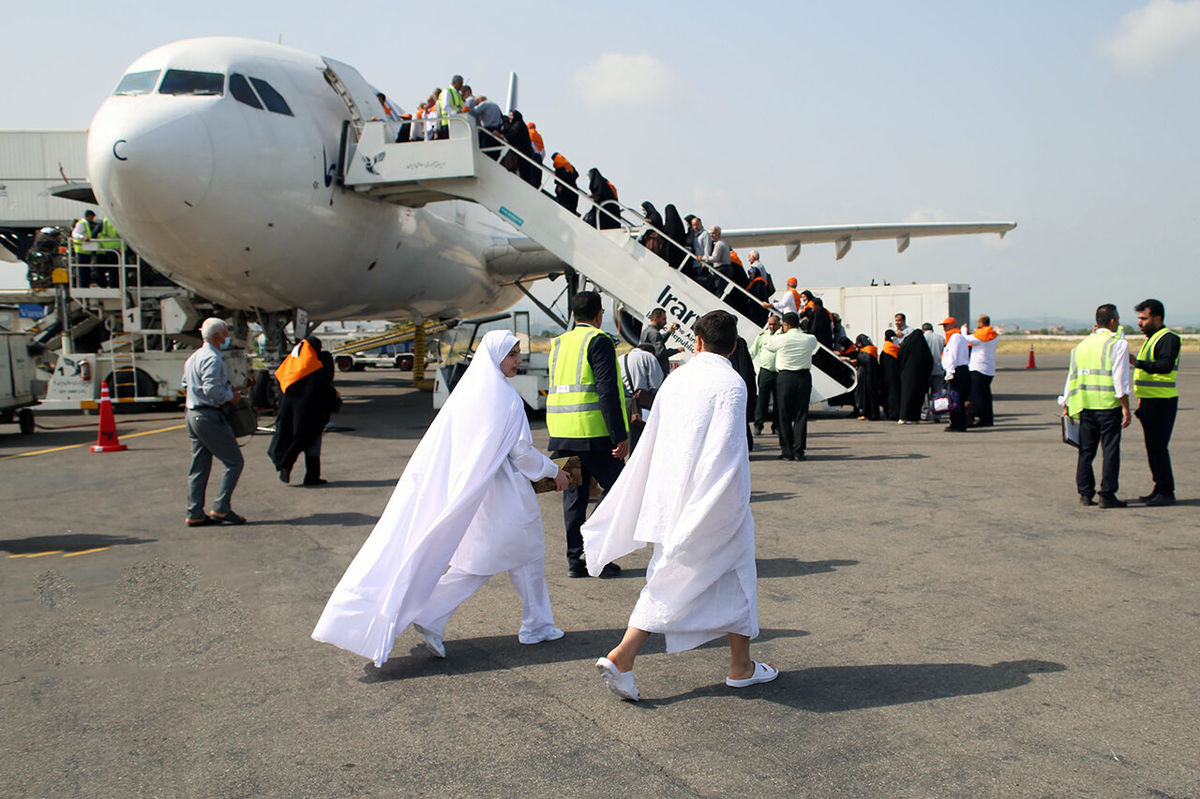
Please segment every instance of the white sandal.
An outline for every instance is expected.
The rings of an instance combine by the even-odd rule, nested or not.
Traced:
[[[596,667],[610,691],[622,698],[638,702],[641,698],[634,681],[633,671],[621,672],[615,664],[606,657],[600,657],[596,663]]]
[[[779,670],[770,665],[755,661],[753,674],[750,677],[742,679],[735,679],[728,676],[725,680],[725,684],[730,687],[737,688],[744,688],[755,684],[771,682],[779,676]]]

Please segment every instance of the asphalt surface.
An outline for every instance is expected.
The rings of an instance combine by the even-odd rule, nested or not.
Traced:
[[[460,609],[447,630],[447,660],[434,660],[406,630],[384,668],[308,638],[325,600],[376,519],[433,412],[404,376],[388,369],[338,378],[346,403],[324,445],[325,488],[281,485],[265,456],[267,436],[252,438],[233,507],[251,520],[247,526],[187,529],[183,524],[188,448],[180,413],[117,415],[127,453],[91,454],[96,416],[40,415],[44,427],[86,426],[18,435],[14,424],[0,430],[0,797],[1158,797],[1200,797],[1197,655],[1200,651],[1198,370],[1181,374],[1182,406],[1172,445],[1180,503],[1170,508],[1082,509],[1073,490],[1074,451],[1060,443],[1054,397],[1062,387],[1066,356],[1039,356],[1039,370],[1024,370],[1025,355],[1000,357],[995,428],[946,434],[938,424],[907,426],[827,416],[811,423],[809,460],[783,464],[769,436],[752,455],[762,634],[751,651],[784,671],[775,683],[734,692],[723,685],[728,653],[723,643],[669,656],[654,636],[636,665],[643,703],[621,702],[606,691],[591,665],[618,640],[641,587],[648,551],[625,558],[618,580],[567,579],[559,497],[543,495],[550,591],[563,640],[535,646],[518,645],[519,605],[507,578],[499,574]],[[1151,486],[1137,421],[1124,437],[1121,497],[1134,498]]]

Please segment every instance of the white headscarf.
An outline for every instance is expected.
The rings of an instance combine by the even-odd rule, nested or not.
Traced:
[[[413,453],[381,517],[335,589],[311,636],[316,640],[331,643],[382,664],[387,659],[397,632],[405,629],[423,607],[446,568],[472,520],[489,482],[514,446],[525,424],[523,401],[498,368],[500,363],[519,342],[510,331],[490,331],[482,337],[472,362]]]

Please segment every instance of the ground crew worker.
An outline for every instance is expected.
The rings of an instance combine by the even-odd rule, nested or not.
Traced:
[[[582,484],[565,489],[563,501],[567,546],[568,576],[574,578],[588,577],[581,528],[585,519],[592,476],[606,492],[620,474],[629,447],[628,422],[621,377],[613,339],[600,330],[603,312],[600,294],[590,291],[576,293],[570,302],[575,321],[573,329],[554,339],[550,350],[550,387],[547,399],[546,420],[550,448],[555,458],[577,456],[581,463]],[[614,577],[621,572],[616,563],[604,564],[600,577]]]
[[[1104,459],[1099,495],[1101,508],[1123,508],[1127,504],[1116,497],[1120,465],[1120,446],[1121,430],[1130,424],[1128,343],[1118,334],[1119,316],[1115,305],[1105,303],[1096,309],[1094,331],[1072,350],[1068,375],[1060,405],[1064,406],[1063,413],[1079,420],[1079,449],[1077,462],[1076,481],[1081,505],[1094,505],[1095,479],[1092,465],[1098,446],[1103,449]]]
[[[1138,500],[1149,506],[1171,505],[1175,503],[1173,473],[1168,448],[1178,408],[1177,376],[1181,349],[1181,337],[1164,326],[1165,308],[1158,299],[1148,299],[1135,306],[1139,329],[1148,337],[1135,358],[1130,352],[1130,361],[1133,368],[1133,389],[1138,401],[1135,413],[1142,425],[1149,465],[1154,483],[1153,490]]]
[[[95,211],[87,210],[83,218],[76,221],[71,234],[71,244],[77,265],[81,265],[77,272],[77,286],[83,288],[89,287],[91,283],[91,270],[89,265],[93,263],[93,256],[91,252],[85,249],[85,243],[90,242],[93,238],[92,226],[96,217]]]
[[[461,92],[463,85],[463,79],[461,75],[453,75],[451,85],[441,90],[437,100],[439,123],[436,135],[437,139],[449,139],[449,125],[448,121],[450,116],[462,113],[464,109],[464,100]]]
[[[778,421],[778,406],[775,400],[777,377],[775,352],[765,348],[764,344],[781,330],[781,317],[772,313],[768,318],[766,325],[750,346],[750,353],[757,368],[757,385],[756,404],[754,416],[754,434],[762,434],[765,422],[770,422],[772,434],[777,433]]]

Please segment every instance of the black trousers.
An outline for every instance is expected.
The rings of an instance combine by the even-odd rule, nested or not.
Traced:
[[[755,424],[761,426],[769,421],[774,430],[778,430],[778,404],[774,401],[776,392],[777,372],[764,368],[760,368],[757,375],[757,394],[754,418]]]
[[[1178,409],[1178,396],[1169,398],[1146,398],[1140,400],[1136,414],[1142,425],[1148,461],[1154,484],[1153,494],[1174,497],[1175,485],[1168,447]]]
[[[1114,497],[1118,489],[1118,480],[1120,468],[1120,449],[1122,408],[1100,410],[1085,409],[1080,412],[1079,447],[1076,477],[1077,488],[1080,495],[1090,497],[1095,493],[1095,478],[1092,464],[1098,448],[1103,450],[1103,466],[1099,493],[1103,496]]]
[[[965,403],[969,396],[971,381],[971,374],[967,365],[958,366],[949,381],[950,385],[958,395],[958,408],[949,412],[949,428],[954,429],[967,429],[967,416]]]
[[[807,369],[800,370],[781,370],[777,371],[776,394],[776,404],[778,412],[778,420],[777,431],[782,454],[790,458],[805,455],[807,432],[807,422],[812,383],[811,371]]]
[[[581,529],[586,517],[591,480],[593,476],[605,491],[609,490],[621,472],[624,462],[612,457],[610,444],[608,451],[595,447],[587,451],[554,451],[552,458],[578,456],[581,464],[582,485],[567,488],[563,493],[563,506],[566,535],[568,564],[572,565],[585,559]]]
[[[973,413],[979,426],[993,426],[994,422],[991,386],[994,377],[977,371],[971,371],[969,375],[970,383],[970,400],[972,404]]]

